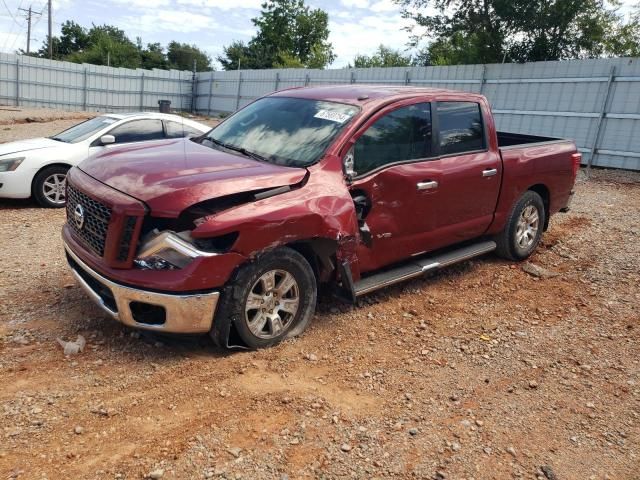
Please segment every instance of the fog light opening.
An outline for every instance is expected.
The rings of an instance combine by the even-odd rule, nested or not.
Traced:
[[[157,326],[165,324],[166,320],[166,311],[164,307],[143,302],[133,301],[129,305],[133,319],[138,323]]]

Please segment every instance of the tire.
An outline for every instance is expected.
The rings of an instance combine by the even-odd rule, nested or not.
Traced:
[[[218,311],[223,321],[231,322],[243,343],[251,349],[267,348],[277,344],[286,339],[299,335],[305,330],[315,311],[317,296],[317,286],[314,272],[305,258],[293,249],[283,247],[263,254],[254,261],[241,267],[222,296]]]
[[[43,169],[36,174],[32,184],[32,195],[40,206],[48,208],[61,208],[65,206],[66,202],[65,194],[66,176],[69,168],[64,166],[51,166]]]
[[[496,253],[501,257],[515,261],[522,261],[529,257],[536,249],[542,236],[546,218],[546,214],[543,201],[539,194],[533,191],[526,191],[515,204],[508,219],[504,229],[495,239],[497,246]]]

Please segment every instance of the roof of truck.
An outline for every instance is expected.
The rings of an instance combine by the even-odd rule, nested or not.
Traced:
[[[290,97],[339,102],[360,105],[387,100],[395,100],[420,96],[457,95],[463,98],[476,99],[481,98],[481,95],[467,92],[444,89],[409,86],[383,85],[351,84],[343,85],[303,87],[281,90],[272,94],[274,96]]]

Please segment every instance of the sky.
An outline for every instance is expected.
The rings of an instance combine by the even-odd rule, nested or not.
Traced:
[[[123,29],[132,41],[140,36],[145,44],[159,42],[165,46],[172,40],[196,45],[214,57],[222,53],[222,48],[235,40],[247,41],[256,33],[250,19],[259,15],[261,0],[53,0],[53,27],[54,35],[58,34],[62,23],[67,20],[73,20],[84,26],[107,23]],[[338,57],[331,67],[337,68],[344,67],[358,54],[372,54],[381,43],[404,51],[410,35],[403,28],[410,25],[410,21],[402,19],[397,5],[391,0],[307,0],[308,6],[325,9],[329,13],[330,25],[330,40]],[[21,48],[26,49],[27,26],[25,12],[18,8],[28,9],[30,5],[34,12],[43,12],[43,16],[33,16],[31,44],[32,51],[38,49],[47,36],[46,0],[0,0],[0,52],[13,52]],[[623,12],[640,0],[623,0]]]

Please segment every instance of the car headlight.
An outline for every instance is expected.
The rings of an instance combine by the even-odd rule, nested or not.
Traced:
[[[168,270],[181,269],[187,267],[195,258],[215,256],[218,253],[204,251],[197,248],[190,242],[190,237],[189,232],[183,232],[177,233],[170,231],[161,232],[154,230],[147,235],[144,239],[134,263],[138,267],[142,269],[159,270]]]
[[[0,172],[14,171],[25,159],[25,157],[14,157],[12,158],[4,158],[0,159]]]

